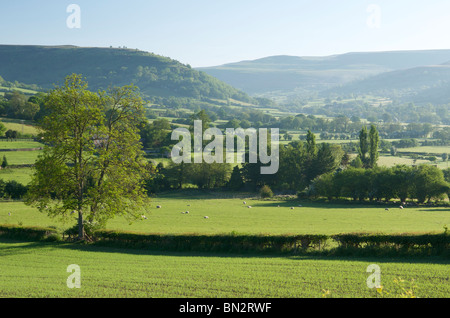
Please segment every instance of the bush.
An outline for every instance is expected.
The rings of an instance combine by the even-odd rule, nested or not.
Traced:
[[[5,183],[4,188],[4,194],[8,197],[12,199],[20,199],[27,193],[28,189],[27,187],[18,182],[14,180],[12,180]]]
[[[261,198],[269,198],[273,197],[273,193],[269,186],[265,185],[260,189],[260,194]]]

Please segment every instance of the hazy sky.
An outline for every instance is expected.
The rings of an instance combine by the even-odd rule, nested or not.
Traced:
[[[450,1],[446,0],[244,0],[130,0],[126,1],[112,0],[18,0],[12,1],[0,0],[0,44],[69,45],[107,47],[126,46],[170,57],[194,67],[219,65],[226,63],[260,58],[273,55],[320,56],[359,51],[372,51],[422,49],[450,49]],[[73,20],[75,11],[66,12],[69,4],[77,4],[80,9],[79,20]],[[79,23],[80,28],[68,28],[67,18],[73,23]]]

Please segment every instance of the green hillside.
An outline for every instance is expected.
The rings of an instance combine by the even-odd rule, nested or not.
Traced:
[[[205,98],[225,100],[229,98],[247,103],[252,99],[246,94],[203,72],[199,71],[172,59],[154,54],[133,49],[108,48],[85,48],[73,46],[40,46],[0,45],[0,74],[5,81],[13,82],[15,81],[27,84],[35,84],[45,90],[62,84],[66,76],[74,73],[81,74],[88,80],[90,89],[106,89],[110,86],[121,86],[133,83],[139,87],[144,97],[152,96],[165,97],[182,97],[198,99]]]

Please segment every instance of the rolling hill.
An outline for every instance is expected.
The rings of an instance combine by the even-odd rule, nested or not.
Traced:
[[[414,85],[432,86],[436,78],[446,77],[447,68],[441,64],[450,61],[450,50],[423,50],[417,51],[366,52],[317,57],[274,56],[251,61],[244,61],[220,66],[203,68],[198,69],[252,95],[268,96],[306,95],[332,91],[339,94],[341,88],[346,87],[341,91],[345,93],[347,88],[359,88],[358,84],[368,87],[373,83],[374,87],[378,89],[374,83],[378,80],[378,84],[388,84],[383,77],[385,75],[394,81],[398,80],[400,86],[405,85],[402,71],[410,83],[414,80],[408,76],[422,76],[419,69],[412,71],[407,70],[423,67],[428,68],[429,75],[419,80],[426,84],[414,83]],[[432,70],[430,65],[440,65]],[[393,74],[397,74],[396,78],[390,76]],[[415,74],[407,75],[408,71]]]
[[[81,74],[87,79],[90,89],[106,89],[110,86],[121,86],[133,83],[139,87],[144,97],[154,96],[167,97],[185,97],[197,99],[205,98],[216,99],[226,99],[230,98],[247,103],[251,98],[246,94],[203,72],[199,71],[172,59],[151,53],[132,49],[83,47],[67,46],[0,45],[0,75],[7,81],[12,82],[16,81],[28,84],[35,84],[44,89],[54,88],[54,84],[61,85],[67,75],[74,73]]]
[[[439,65],[432,65],[416,67],[407,69],[388,72],[373,76],[360,81],[356,81],[328,91],[340,94],[352,93],[357,94],[368,94],[381,95],[386,97],[393,98],[407,102],[424,103],[428,102],[437,104],[450,103],[450,63],[444,63]]]

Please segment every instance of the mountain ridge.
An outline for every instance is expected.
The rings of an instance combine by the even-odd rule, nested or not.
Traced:
[[[110,86],[121,86],[134,83],[145,96],[184,97],[199,99],[204,97],[209,98],[226,99],[230,98],[247,102],[252,99],[246,94],[204,72],[196,70],[171,58],[135,49],[104,47],[82,47],[71,45],[52,46],[48,45],[0,45],[0,75],[6,80],[12,82],[16,81],[28,84],[35,84],[45,89],[51,89],[56,84],[62,85],[66,76],[73,73],[82,74],[88,82],[91,89],[106,89]]]
[[[442,49],[435,50],[410,50],[367,52],[353,52],[324,56],[305,56],[279,55],[210,67],[197,68],[227,83],[252,95],[269,97],[273,96],[306,95],[332,91],[336,93],[340,87],[361,81],[384,73],[412,69],[410,68],[438,65],[450,62],[450,50]]]

